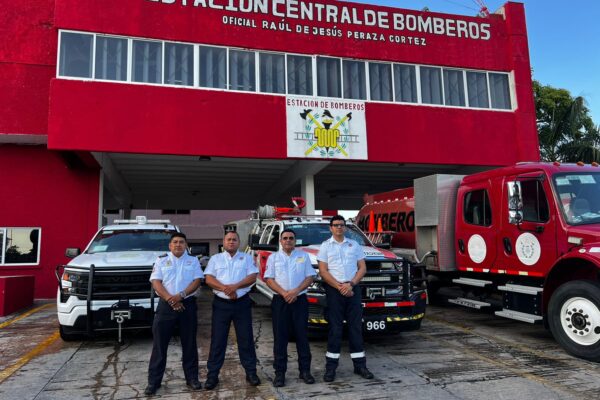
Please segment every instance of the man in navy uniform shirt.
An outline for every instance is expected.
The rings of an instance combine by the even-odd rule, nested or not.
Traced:
[[[308,312],[308,305],[306,290],[312,283],[316,274],[307,253],[295,249],[295,232],[290,229],[284,229],[281,234],[279,251],[270,255],[267,261],[267,267],[264,277],[268,286],[277,293],[273,296],[271,305],[272,311],[274,342],[274,365],[275,373],[274,386],[280,387],[285,385],[285,375],[287,368],[287,349],[291,328],[295,336],[298,355],[299,376],[305,383],[310,384],[315,382],[310,372],[311,356],[307,334]]]
[[[364,276],[366,272],[365,256],[362,247],[355,241],[345,237],[345,220],[343,216],[336,215],[330,221],[331,238],[322,243],[317,257],[320,275],[325,282],[326,295],[329,312],[329,326],[328,343],[326,357],[326,369],[323,381],[330,382],[334,381],[340,355],[343,325],[343,320],[347,323],[348,331],[350,355],[354,365],[354,373],[359,375],[366,379],[373,379],[373,374],[367,369],[362,334],[362,309],[360,288],[356,287]]]
[[[231,323],[234,323],[240,360],[246,372],[246,381],[254,386],[261,385],[256,372],[256,356],[252,325],[251,302],[248,293],[256,280],[258,270],[249,254],[239,252],[239,235],[235,232],[226,232],[223,241],[223,252],[212,256],[205,271],[207,285],[211,287],[215,295],[212,307],[212,323],[210,352],[207,364],[207,378],[205,384],[205,389],[210,390],[216,387],[219,381],[219,373],[224,361],[228,335]]]
[[[187,386],[194,390],[202,389],[198,377],[198,352],[196,339],[197,329],[197,309],[195,293],[199,287],[203,274],[197,258],[186,254],[186,236],[182,233],[174,233],[171,237],[169,244],[170,252],[158,258],[154,265],[150,279],[153,288],[160,298],[157,308],[152,328],[153,336],[153,347],[148,370],[148,385],[145,390],[145,395],[154,395],[160,387],[166,366],[168,345],[176,325],[179,325],[182,350],[182,364]]]

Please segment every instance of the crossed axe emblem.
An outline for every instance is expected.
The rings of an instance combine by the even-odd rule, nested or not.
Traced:
[[[302,119],[306,120],[307,118],[314,122],[317,127],[323,129],[330,129],[335,130],[339,128],[343,123],[352,119],[352,113],[349,113],[343,118],[339,121],[331,128],[331,124],[333,121],[333,117],[329,111],[325,110],[323,113],[323,115],[329,118],[327,120],[323,120],[323,125],[311,114],[311,109],[305,110],[300,115]],[[318,146],[318,142],[312,145],[305,153],[306,157]],[[336,147],[342,153],[346,156],[348,156],[347,152],[336,142]]]

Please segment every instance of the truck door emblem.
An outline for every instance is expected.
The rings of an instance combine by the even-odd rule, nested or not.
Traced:
[[[540,244],[538,240],[533,234],[527,232],[523,233],[517,238],[515,247],[517,256],[520,261],[524,264],[528,266],[533,265],[537,263],[541,255],[541,249]]]
[[[481,235],[475,234],[470,237],[468,243],[468,253],[471,260],[476,263],[479,264],[483,262],[485,258],[487,253],[487,249],[485,241]]]

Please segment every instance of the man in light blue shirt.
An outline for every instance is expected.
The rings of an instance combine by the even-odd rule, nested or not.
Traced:
[[[219,373],[224,362],[228,336],[231,323],[234,323],[239,353],[240,361],[246,372],[246,380],[253,386],[260,385],[260,380],[257,375],[256,370],[257,361],[253,334],[251,308],[252,304],[248,294],[257,277],[258,270],[249,254],[239,252],[239,235],[235,232],[226,232],[223,241],[223,252],[212,256],[205,271],[207,285],[211,287],[215,295],[212,306],[212,323],[210,352],[207,364],[207,377],[204,388],[211,391],[219,382]]]
[[[345,220],[343,216],[335,215],[330,221],[331,238],[322,243],[317,258],[319,262],[319,271],[321,278],[326,282],[325,286],[329,318],[328,321],[329,329],[326,359],[326,370],[324,376],[324,381],[331,382],[335,379],[335,374],[339,361],[344,320],[347,322],[350,354],[354,365],[354,373],[359,375],[366,379],[373,379],[373,374],[367,369],[362,334],[362,312],[361,289],[358,285],[366,273],[365,255],[361,246],[355,241],[345,237]]]
[[[274,365],[275,373],[274,386],[280,387],[285,385],[285,375],[287,368],[287,350],[291,328],[295,336],[298,355],[299,376],[306,384],[314,384],[314,379],[310,372],[311,356],[307,333],[308,315],[308,305],[306,290],[312,283],[316,274],[307,253],[295,249],[295,232],[290,229],[284,229],[281,234],[280,245],[280,250],[270,255],[267,261],[267,268],[264,275],[267,285],[276,293],[271,302],[273,324],[274,346]]]
[[[179,325],[180,335],[183,355],[182,362],[187,386],[195,390],[201,389],[201,385],[198,379],[198,352],[196,339],[197,329],[197,308],[195,294],[200,285],[200,281],[203,276],[198,259],[186,253],[186,236],[182,233],[175,233],[170,237],[169,248],[170,252],[158,258],[154,265],[150,279],[153,288],[160,298],[155,315],[152,329],[153,335],[153,346],[148,373],[148,385],[145,390],[145,394],[151,396],[160,388],[166,365],[168,344],[172,337],[175,326]]]

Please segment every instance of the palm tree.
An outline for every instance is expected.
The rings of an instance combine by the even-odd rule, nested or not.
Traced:
[[[585,99],[581,96],[573,98],[567,90],[553,88],[549,86],[543,86],[534,80],[534,95],[536,106],[536,114],[541,156],[544,161],[573,162],[581,161],[589,163],[595,161],[600,161],[600,127],[594,125],[589,115],[589,111],[585,104]]]

